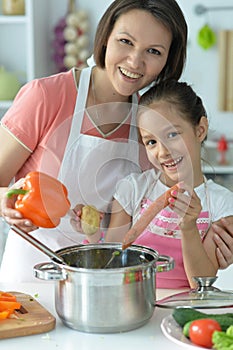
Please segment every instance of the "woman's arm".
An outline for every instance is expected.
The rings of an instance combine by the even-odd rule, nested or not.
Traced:
[[[217,222],[213,223],[212,228],[214,234],[213,235],[213,239],[216,245],[216,253],[220,269],[224,269],[226,268],[233,263],[233,216],[229,216],[221,219]]]
[[[114,200],[112,206],[111,216],[109,226],[106,235],[105,241],[108,242],[122,242],[124,236],[129,229],[131,225],[132,219],[130,215],[128,215],[122,207],[117,200]]]
[[[31,154],[29,150],[28,150],[1,125],[0,126],[0,150],[1,148],[0,157],[0,187],[7,187],[18,171],[23,165],[27,159]]]
[[[197,287],[192,277],[197,276],[215,276],[218,269],[218,264],[215,252],[216,248],[213,239],[207,238],[205,244],[203,244],[198,230],[196,225],[196,221],[201,210],[201,203],[194,190],[190,197],[182,193],[179,194],[175,202],[172,202],[172,208],[180,217],[180,226],[182,234],[182,251],[185,270],[191,287]]]

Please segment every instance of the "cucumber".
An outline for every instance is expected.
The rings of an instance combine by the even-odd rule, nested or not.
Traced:
[[[231,325],[233,325],[233,313],[217,314],[209,314],[190,308],[178,308],[173,311],[172,315],[176,322],[183,328],[185,324],[191,321],[198,319],[208,318],[215,319],[220,325],[222,329],[222,331],[226,331],[227,328]]]

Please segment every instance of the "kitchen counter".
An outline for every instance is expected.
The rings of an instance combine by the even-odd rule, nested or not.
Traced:
[[[70,329],[64,325],[57,315],[54,303],[54,282],[25,283],[17,283],[13,285],[8,283],[0,283],[0,290],[22,292],[33,296],[38,295],[36,300],[54,316],[56,317],[56,324],[55,329],[49,332],[36,335],[25,336],[0,340],[0,346],[1,350],[30,350],[52,349],[60,350],[89,350],[93,349],[98,350],[120,350],[132,349],[136,350],[155,349],[180,350],[180,346],[167,339],[163,334],[160,327],[162,319],[173,312],[169,309],[156,308],[152,317],[147,324],[137,329],[123,333],[105,334],[97,334],[85,333]],[[172,290],[163,290],[157,289],[157,300],[169,295],[176,293],[178,291]]]

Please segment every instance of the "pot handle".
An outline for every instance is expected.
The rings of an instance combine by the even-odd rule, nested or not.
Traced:
[[[156,272],[163,272],[172,270],[174,267],[175,263],[173,258],[169,256],[165,255],[160,255],[157,261],[156,262]]]
[[[44,280],[65,280],[67,277],[67,275],[65,271],[57,265],[54,263],[50,263],[52,262],[48,263],[40,263],[34,266],[33,271],[36,278]]]

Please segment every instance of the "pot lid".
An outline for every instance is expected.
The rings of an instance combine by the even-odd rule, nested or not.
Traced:
[[[156,306],[166,308],[173,308],[188,307],[202,309],[207,309],[220,308],[233,307],[233,291],[223,291],[213,286],[213,283],[216,281],[217,277],[192,277],[197,282],[198,286],[196,289],[192,289],[188,291],[175,294],[157,301]]]

